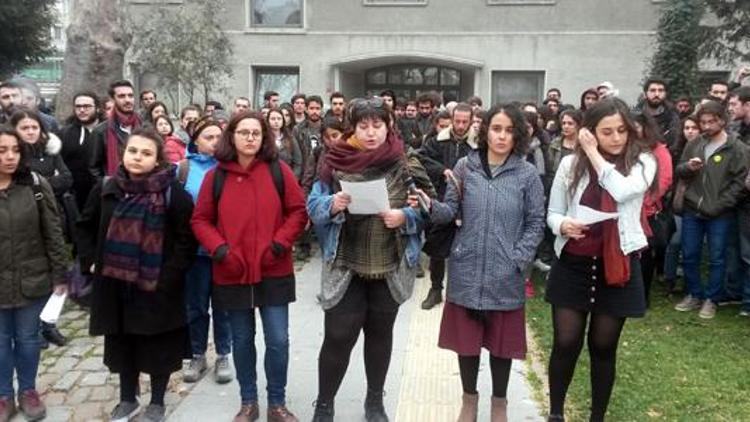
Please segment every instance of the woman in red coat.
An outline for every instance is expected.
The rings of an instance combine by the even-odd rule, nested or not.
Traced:
[[[268,384],[268,421],[294,421],[298,419],[285,408],[289,342],[288,337],[288,304],[295,300],[295,281],[291,248],[307,223],[304,195],[289,167],[277,158],[275,142],[261,114],[241,113],[231,119],[215,154],[219,163],[217,168],[208,172],[202,184],[192,220],[192,227],[196,237],[214,259],[213,274],[213,304],[217,309],[226,310],[230,316],[234,351],[233,356],[243,404],[234,422],[255,421],[259,416],[256,369],[256,350],[254,345],[255,323],[255,309],[259,309],[266,343],[265,365]]]

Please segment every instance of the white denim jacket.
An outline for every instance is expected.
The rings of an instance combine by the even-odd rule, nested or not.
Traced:
[[[613,198],[617,202],[618,224],[621,250],[626,255],[646,247],[648,243],[641,224],[641,212],[644,195],[651,185],[656,174],[657,166],[656,160],[651,153],[642,153],[628,175],[624,176],[616,170],[614,164],[608,163],[598,174],[599,183]],[[556,236],[554,247],[558,258],[569,238],[562,235],[560,231],[562,223],[568,218],[576,218],[578,206],[584,191],[589,183],[588,173],[584,174],[571,197],[569,189],[570,185],[573,181],[573,173],[576,159],[576,155],[569,155],[561,160],[551,188],[548,210],[547,224]]]

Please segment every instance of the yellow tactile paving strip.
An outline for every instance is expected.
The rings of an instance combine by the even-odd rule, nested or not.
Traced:
[[[402,378],[396,417],[396,422],[430,422],[455,421],[460,407],[462,391],[456,356],[454,352],[437,348],[440,321],[442,314],[442,304],[429,311],[424,311],[418,306],[430,288],[429,276],[416,281],[414,296],[417,301],[411,317],[406,353],[404,360]]]

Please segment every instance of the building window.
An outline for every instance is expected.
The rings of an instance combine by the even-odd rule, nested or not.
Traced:
[[[371,93],[376,95],[387,88],[393,90],[397,96],[409,99],[414,99],[423,92],[436,91],[449,94],[456,98],[460,98],[461,74],[458,70],[446,67],[421,64],[406,64],[378,68],[367,71],[365,78],[366,88]]]
[[[514,101],[525,102],[539,102],[543,95],[545,71],[492,71],[492,104],[502,104]]]
[[[250,22],[253,27],[288,28],[295,28],[302,27],[303,17],[303,0],[249,0],[250,4]]]
[[[426,0],[363,0],[363,5],[366,6],[423,6],[427,5],[428,1]]]
[[[491,6],[514,5],[554,5],[556,2],[556,0],[487,0],[487,4]]]
[[[261,67],[259,68],[253,68],[255,81],[254,88],[254,103],[257,109],[262,108],[263,102],[263,96],[266,91],[277,91],[282,101],[286,101],[299,91],[299,68],[294,67],[278,68],[273,68]]]

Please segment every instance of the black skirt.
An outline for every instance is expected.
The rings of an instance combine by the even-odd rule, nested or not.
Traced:
[[[104,354],[104,362],[111,372],[116,373],[135,371],[150,374],[169,374],[178,371],[182,368],[182,360],[191,357],[189,338],[186,326],[178,329],[162,333],[151,335],[121,334],[105,335]]]
[[[561,257],[553,264],[548,278],[545,297],[546,301],[553,305],[597,314],[604,314],[619,317],[641,317],[645,315],[646,305],[640,261],[636,254],[631,254],[630,280],[622,287],[611,287],[606,284],[604,277],[604,270],[601,257],[584,257],[563,252]]]

